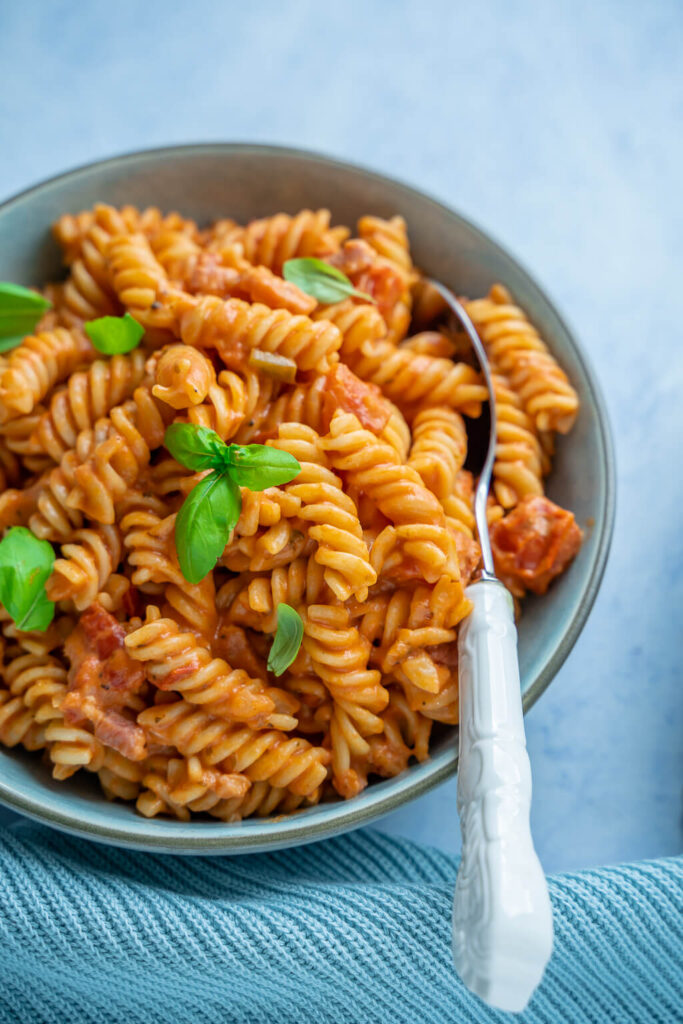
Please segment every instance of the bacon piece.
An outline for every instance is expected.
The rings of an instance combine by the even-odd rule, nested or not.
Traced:
[[[294,284],[283,279],[264,266],[260,266],[247,269],[241,274],[239,288],[242,293],[237,296],[252,302],[262,303],[274,309],[282,308],[287,310],[293,314],[308,315],[317,307],[317,301]]]
[[[378,386],[362,381],[344,363],[336,363],[327,374],[323,403],[323,424],[328,428],[336,409],[355,414],[363,427],[377,434],[383,430],[392,414]]]
[[[244,629],[225,621],[225,616],[220,615],[212,648],[214,656],[220,657],[235,669],[242,669],[252,678],[267,679],[267,670],[265,661],[257,656],[251,645]]]
[[[292,283],[285,280],[265,266],[254,267],[250,266],[238,270],[232,267],[222,265],[220,255],[213,252],[206,252],[198,255],[189,280],[189,288],[194,293],[212,294],[222,298],[238,298],[246,301],[262,303],[273,309],[285,309],[294,314],[309,315],[315,308],[318,302]]]
[[[360,239],[349,239],[338,252],[331,255],[327,258],[326,262],[340,270],[347,276],[351,278],[369,269],[377,259],[377,254],[368,243]]]
[[[406,280],[399,270],[386,260],[379,256],[375,250],[365,242],[359,239],[351,239],[345,243],[341,250],[327,258],[327,262],[343,272],[351,281],[355,288],[368,294],[374,299],[380,312],[386,319],[392,312],[396,304],[406,291]]]
[[[237,269],[223,265],[219,254],[212,252],[204,252],[199,254],[194,264],[188,283],[189,290],[193,293],[211,294],[223,298],[227,298],[233,295],[240,278],[240,273]]]
[[[68,676],[69,689],[61,706],[65,719],[76,724],[90,722],[98,739],[132,760],[140,760],[146,756],[145,732],[123,714],[145,683],[144,669],[129,657],[124,648],[125,628],[96,601],[82,615],[78,626],[65,642],[64,649],[71,664]]]
[[[452,670],[457,669],[458,663],[458,642],[456,640],[451,642],[426,647],[425,649],[435,663],[443,665]]]
[[[526,588],[538,594],[545,593],[552,579],[562,573],[579,550],[583,535],[572,513],[561,508],[545,497],[532,496],[525,499],[503,518],[491,526],[490,535],[497,572],[514,595],[521,596]]]
[[[479,564],[481,556],[481,552],[479,544],[460,530],[453,530],[452,533],[454,539],[461,579],[463,587],[467,586]]]
[[[406,291],[406,284],[404,279],[401,275],[391,264],[378,261],[370,268],[359,275],[352,278],[352,282],[357,289],[368,294],[372,297],[385,320],[391,315],[397,303]]]

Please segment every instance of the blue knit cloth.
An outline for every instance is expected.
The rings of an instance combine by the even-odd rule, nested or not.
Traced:
[[[514,1021],[542,1024],[672,1024],[683,1019],[683,860],[666,860],[558,876],[549,883],[555,916],[555,949],[543,983],[525,1012],[517,1017],[490,1010],[464,989],[451,966],[450,917],[456,863],[442,853],[367,831],[284,852],[231,858],[180,858],[130,853],[73,839],[25,822],[0,835],[0,1021],[49,1024],[139,1024],[267,1024],[379,1024]]]

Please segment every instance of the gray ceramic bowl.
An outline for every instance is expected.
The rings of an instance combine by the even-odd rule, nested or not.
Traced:
[[[0,279],[25,284],[41,283],[61,276],[60,256],[50,236],[49,225],[64,211],[76,212],[99,201],[176,209],[204,224],[222,215],[243,221],[281,210],[293,212],[303,207],[330,207],[335,222],[353,224],[363,212],[386,216],[400,213],[407,219],[416,264],[461,293],[482,295],[494,281],[502,281],[529,313],[576,386],[582,403],[577,425],[569,438],[561,439],[547,491],[552,498],[574,511],[587,536],[575,563],[542,600],[527,600],[518,634],[524,707],[529,708],[547,687],[574,644],[593,604],[605,565],[612,530],[615,492],[613,455],[604,401],[587,360],[553,304],[523,268],[499,245],[459,215],[417,191],[372,172],[309,153],[271,147],[226,144],[189,146],[136,153],[84,167],[32,188],[0,207]],[[123,846],[176,853],[238,853],[283,847],[320,839],[370,822],[446,780],[457,768],[457,736],[450,730],[433,746],[431,759],[393,779],[374,784],[354,800],[319,806],[294,815],[229,825],[217,822],[180,823],[162,819],[148,820],[137,815],[131,805],[107,802],[86,772],[66,783],[54,783],[38,756],[0,749],[0,801],[20,812],[71,833]]]

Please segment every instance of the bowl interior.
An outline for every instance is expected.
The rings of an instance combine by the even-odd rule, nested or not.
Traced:
[[[364,212],[387,217],[400,212],[407,221],[416,264],[461,294],[481,295],[496,281],[502,281],[528,313],[571,378],[581,398],[581,412],[571,436],[558,439],[557,452],[546,490],[552,499],[573,510],[586,535],[583,547],[572,566],[543,599],[527,599],[519,629],[520,667],[525,706],[530,706],[551,680],[577,638],[598,589],[609,545],[613,514],[613,460],[604,403],[586,360],[550,301],[520,265],[495,242],[457,214],[408,187],[362,169],[306,153],[259,146],[207,145],[144,152],[86,167],[31,189],[0,208],[0,279],[36,285],[62,276],[59,254],[48,227],[63,211],[75,212],[99,201],[176,209],[204,224],[225,215],[241,222],[273,212],[329,207],[335,222],[353,225]],[[457,741],[453,731],[445,731],[434,745],[431,759],[394,779],[376,783],[353,801],[320,806],[289,817],[238,823],[150,821],[137,816],[131,806],[107,803],[86,773],[65,783],[54,783],[38,757],[0,748],[0,801],[61,828],[98,839],[136,847],[179,852],[244,852],[314,840],[367,822],[417,796],[455,772],[457,761]]]

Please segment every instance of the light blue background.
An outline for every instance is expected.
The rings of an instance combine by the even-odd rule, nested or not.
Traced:
[[[535,783],[533,824],[541,859],[549,871],[680,852],[683,701],[680,639],[683,599],[681,524],[683,217],[681,170],[683,163],[683,6],[676,0],[653,2],[399,2],[297,0],[255,3],[105,2],[3,3],[0,18],[0,197],[70,167],[124,151],[174,142],[239,140],[283,143],[324,151],[404,179],[459,209],[515,252],[558,302],[588,350],[606,393],[616,440],[619,488],[615,543],[600,597],[573,654],[526,722]],[[459,845],[454,781],[385,819],[382,827],[454,851]]]

